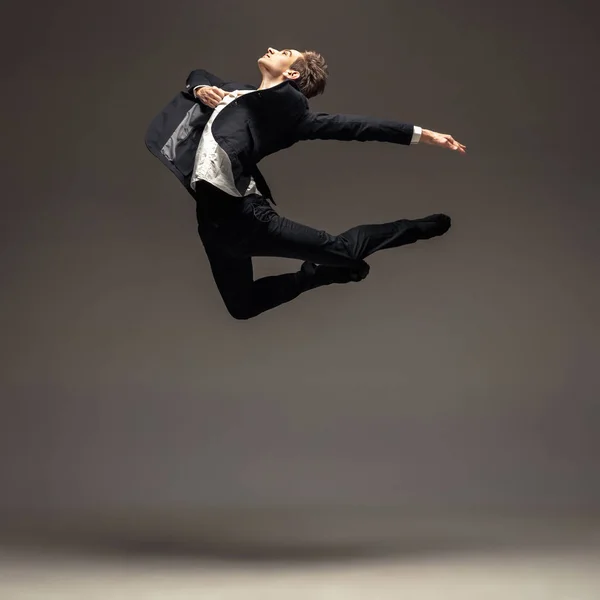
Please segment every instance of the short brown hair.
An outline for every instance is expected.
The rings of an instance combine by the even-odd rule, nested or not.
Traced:
[[[302,57],[297,59],[289,68],[298,71],[300,74],[299,78],[294,81],[300,90],[308,99],[324,92],[328,75],[328,67],[322,55],[315,51],[307,50],[302,53]]]

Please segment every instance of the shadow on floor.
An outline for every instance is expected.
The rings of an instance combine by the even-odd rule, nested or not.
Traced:
[[[1,546],[8,549],[86,557],[100,557],[132,560],[152,558],[247,563],[331,563],[364,561],[391,558],[419,559],[432,556],[561,548],[571,545],[597,544],[600,539],[600,520],[589,521],[524,517],[505,519],[409,519],[387,515],[343,514],[283,515],[264,511],[260,515],[224,513],[191,517],[182,515],[172,518],[133,515],[107,518],[90,515],[86,518],[33,520],[25,518],[0,525]]]

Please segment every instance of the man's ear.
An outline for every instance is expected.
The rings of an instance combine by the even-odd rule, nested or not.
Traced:
[[[299,78],[300,74],[298,71],[288,69],[285,73],[285,77],[288,79],[290,79],[294,80]]]

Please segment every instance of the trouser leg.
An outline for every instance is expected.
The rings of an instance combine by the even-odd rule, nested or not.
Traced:
[[[332,283],[328,278],[303,268],[296,272],[264,277],[254,280],[252,257],[234,257],[224,252],[219,248],[206,243],[205,248],[215,283],[230,315],[236,319],[249,319],[296,298],[303,292]]]
[[[367,224],[354,227],[340,234],[336,235],[298,223],[274,213],[259,231],[247,241],[246,251],[253,256],[275,256],[301,259],[321,264],[355,268],[359,268],[365,264],[363,259],[378,251],[397,247],[439,235],[446,231],[445,221],[449,227],[449,218],[444,215],[436,215],[423,219],[403,219],[380,224]]]
[[[376,251],[401,246],[439,234],[439,219],[400,220],[381,224],[360,225],[336,235],[298,223],[277,214],[264,199],[258,198],[232,199],[211,193],[206,204],[199,202],[197,211],[200,234],[207,253],[215,281],[230,313],[236,318],[249,318],[295,298],[302,292],[335,282],[341,283],[356,280],[354,276],[348,278],[347,272],[358,272],[361,280],[368,272],[368,266],[363,259]],[[306,268],[306,263],[298,272],[262,278],[254,282],[251,256],[268,256],[298,259],[319,265],[317,269]],[[345,272],[343,277],[338,276],[336,268]]]

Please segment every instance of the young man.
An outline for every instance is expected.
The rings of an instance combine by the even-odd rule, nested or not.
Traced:
[[[449,136],[408,124],[364,116],[317,113],[309,111],[308,99],[324,92],[328,71],[323,56],[313,51],[281,50],[271,48],[257,61],[263,79],[258,87],[223,80],[204,70],[191,71],[184,88],[150,124],[145,139],[148,149],[177,176],[196,201],[198,228],[216,283],[229,313],[236,319],[247,319],[296,298],[302,292],[329,284],[363,280],[370,270],[365,258],[376,251],[412,243],[444,234],[450,227],[450,217],[440,214],[414,220],[403,219],[383,224],[362,225],[336,235],[299,224],[279,215],[268,201],[274,202],[269,188],[257,167],[260,160],[301,140],[328,139],[353,141],[377,141],[408,145],[422,143],[444,147],[465,154],[465,146]],[[253,280],[253,256],[276,256],[304,260],[300,271]]]

